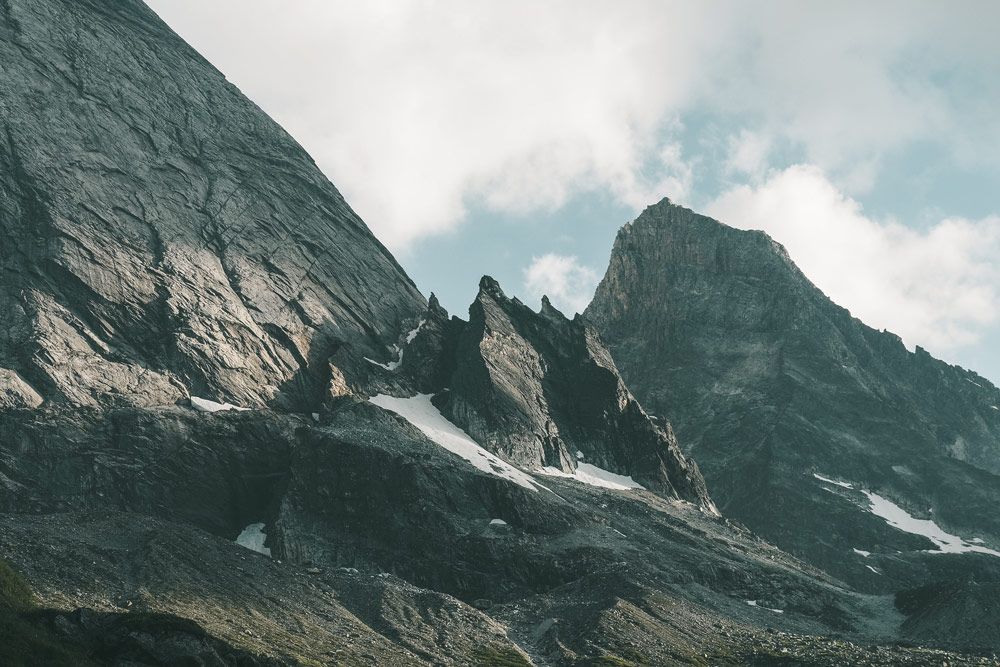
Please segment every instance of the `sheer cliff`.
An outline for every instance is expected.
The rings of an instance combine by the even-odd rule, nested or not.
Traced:
[[[349,383],[363,355],[380,357],[426,302],[409,279],[301,147],[138,1],[35,1],[7,0],[0,11],[0,293],[0,406],[34,406],[45,400],[81,405],[151,405],[172,403],[191,394],[249,405],[273,404],[286,407],[312,404],[334,376]]]
[[[739,231],[665,200],[649,208],[619,232],[607,272],[585,314],[601,331],[628,386],[651,413],[670,419],[686,452],[699,462],[718,508],[784,547],[859,585],[880,588],[890,575],[919,582],[926,574],[925,565],[902,565],[895,552],[915,553],[932,547],[929,540],[888,527],[884,519],[872,513],[867,490],[969,541],[978,539],[1000,548],[1000,524],[991,508],[1000,500],[1000,391],[978,375],[935,359],[922,349],[909,352],[896,335],[868,327],[824,296],[798,269],[783,248],[761,232]],[[969,568],[995,557],[965,555]]]

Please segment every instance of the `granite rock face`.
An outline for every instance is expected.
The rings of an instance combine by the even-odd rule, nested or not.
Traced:
[[[670,420],[686,453],[698,461],[719,509],[791,551],[858,586],[882,591],[902,581],[911,584],[995,566],[995,556],[963,555],[945,567],[946,558],[919,564],[903,561],[932,546],[928,540],[896,530],[870,512],[869,490],[967,540],[978,539],[1000,550],[1000,522],[993,510],[1000,498],[1000,391],[975,373],[938,361],[921,349],[909,353],[896,335],[869,328],[824,296],[797,268],[782,247],[761,232],[738,231],[665,200],[648,209],[619,232],[607,272],[585,314],[603,334],[628,385],[647,409]],[[822,481],[813,474],[852,485],[853,489]],[[868,559],[854,549],[874,553]]]
[[[365,374],[363,356],[381,359],[426,303],[412,283],[300,146],[137,0],[106,2],[99,0],[5,0],[0,5],[0,345],[0,406],[36,405],[42,400],[81,405],[155,405],[172,403],[191,394],[241,404],[304,408],[316,403],[333,376],[349,385]]]
[[[483,446],[527,470],[550,467],[572,474],[582,461],[634,479],[647,488],[669,497],[688,500],[715,512],[696,465],[682,455],[669,425],[655,426],[625,386],[608,351],[595,330],[579,317],[571,321],[544,299],[541,311],[536,313],[515,298],[508,298],[494,279],[485,276],[470,310],[470,322],[449,321],[450,332],[441,338],[438,368],[453,369],[436,400],[444,413]],[[441,316],[428,315],[427,322],[444,321]]]
[[[45,611],[31,614],[36,627],[59,634],[96,660],[150,664],[377,664],[392,665],[773,664],[772,658],[804,664],[980,664],[975,658],[896,646],[904,620],[907,641],[946,644],[928,626],[937,617],[959,627],[969,611],[934,592],[910,586],[913,597],[865,596],[717,514],[695,464],[682,455],[661,406],[653,420],[627,389],[606,345],[584,318],[566,319],[546,302],[536,314],[485,278],[467,323],[424,299],[298,145],[135,0],[0,0],[0,556],[28,581]],[[429,431],[367,398],[376,392],[401,401],[419,391],[420,417],[448,415],[485,446],[522,466],[516,477],[448,423]],[[968,575],[964,560],[930,555],[874,560],[891,581],[912,581],[938,561]],[[641,482],[647,489],[616,490],[583,483],[579,476],[540,474],[539,466],[578,471],[582,460]],[[727,499],[766,483],[736,456]],[[771,389],[745,371],[749,406],[766,414]],[[814,499],[853,513],[850,494],[813,484]],[[268,556],[232,543],[249,530],[263,540]],[[191,396],[254,408],[215,411]],[[746,405],[712,413],[726,429]],[[741,320],[768,315],[747,296]],[[710,390],[693,394],[693,410],[712,407]],[[450,449],[442,433],[460,439],[466,456]],[[826,474],[863,474],[831,462]],[[775,361],[744,363],[766,374]],[[702,435],[678,412],[699,447]],[[968,458],[983,448],[969,436]]]

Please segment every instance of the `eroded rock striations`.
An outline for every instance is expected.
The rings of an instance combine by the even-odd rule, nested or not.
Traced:
[[[486,448],[529,470],[548,467],[572,474],[583,461],[609,471],[631,477],[648,488],[669,497],[689,500],[715,512],[696,465],[682,455],[669,425],[655,426],[623,383],[610,354],[595,330],[579,317],[569,320],[545,298],[540,312],[536,313],[515,298],[508,298],[494,279],[483,277],[477,297],[470,308],[469,323],[453,320],[446,323],[441,313],[429,312],[425,320],[432,323],[428,337],[441,330],[437,367],[451,370],[450,376],[443,378],[438,403],[445,413]]]
[[[926,538],[902,532],[872,513],[868,490],[964,538],[1000,548],[1000,521],[993,510],[1000,498],[1000,391],[978,375],[936,360],[920,348],[910,353],[897,336],[869,328],[824,296],[797,268],[782,247],[761,232],[738,231],[665,200],[649,208],[619,232],[607,272],[586,312],[605,338],[628,385],[647,409],[672,421],[685,452],[698,461],[719,508],[789,550],[858,585],[880,591],[899,582],[924,583],[928,578],[960,576],[981,569],[993,571],[1000,559],[990,555],[920,556],[934,547]]]
[[[0,614],[0,662],[12,664],[19,626],[82,658],[80,664],[369,664],[394,665],[771,664],[774,657],[810,664],[980,664],[980,658],[891,646],[905,618],[907,640],[996,649],[1000,639],[955,641],[927,629],[939,617],[957,628],[969,611],[928,589],[899,597],[863,595],[717,515],[696,467],[682,456],[666,420],[651,421],[624,384],[604,343],[582,317],[569,321],[547,303],[536,314],[485,278],[467,322],[448,316],[433,297],[427,302],[298,146],[136,0],[0,0],[0,556],[28,581],[42,609]],[[577,451],[587,463],[637,480],[653,491],[585,485],[579,476],[537,474],[540,466],[579,467]],[[380,406],[373,393],[399,404],[414,394],[430,429]],[[180,401],[190,395],[254,409],[206,411],[212,403]],[[468,430],[478,445],[434,411],[438,408]],[[481,444],[523,467],[515,474]],[[249,549],[234,543],[249,531],[257,538]]]
[[[0,11],[0,286],[0,406],[31,406],[45,400],[81,405],[155,405],[172,403],[191,394],[251,405],[306,406],[317,403],[332,375],[349,382],[364,371],[363,355],[381,359],[410,319],[424,309],[424,300],[407,276],[296,142],[138,1],[5,0]]]

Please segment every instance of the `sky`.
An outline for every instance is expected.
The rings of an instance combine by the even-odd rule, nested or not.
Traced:
[[[535,308],[543,293],[568,315],[584,309],[605,270],[617,229],[664,196],[737,228],[764,230],[783,245],[806,275],[831,298],[873,327],[895,331],[911,349],[916,345],[1000,384],[1000,80],[1000,41],[994,39],[1000,5],[993,2],[785,2],[618,0],[349,1],[345,0],[146,0],[161,17],[299,141],[425,293],[435,292],[449,311],[464,317],[483,273]]]

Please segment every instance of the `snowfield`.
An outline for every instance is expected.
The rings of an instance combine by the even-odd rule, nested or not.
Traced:
[[[616,490],[645,489],[629,476],[620,475],[583,462],[578,462],[577,469],[574,474],[568,474],[554,467],[542,467],[541,472],[547,475],[572,479],[576,481],[598,487]]]
[[[237,544],[246,548],[271,557],[271,550],[264,546],[266,535],[264,532],[265,523],[255,523],[247,526],[236,539]]]
[[[937,548],[926,553],[982,553],[1000,557],[1000,552],[981,546],[982,541],[979,537],[968,541],[958,536],[947,533],[930,519],[917,519],[900,507],[883,497],[864,489],[856,489],[869,500],[868,511],[898,530],[928,538],[934,543]],[[823,482],[854,490],[855,484],[835,480],[813,473],[813,477]],[[854,552],[865,557],[871,556],[870,552],[855,548]]]
[[[398,345],[394,345],[390,348],[397,357],[396,361],[391,361],[387,363],[382,363],[374,360],[363,356],[364,360],[374,365],[385,369],[389,371],[395,371],[402,364],[403,350]]]
[[[776,613],[783,614],[784,610],[770,608],[759,605],[756,600],[746,600],[745,602],[750,606],[755,607]]]
[[[861,492],[870,500],[870,506],[869,511],[883,519],[890,525],[905,532],[925,536],[939,548],[928,553],[967,553],[971,552],[982,553],[1000,557],[1000,552],[967,542],[960,537],[947,533],[931,520],[917,519],[911,516],[904,510],[890,501],[874,493],[862,490]]]
[[[484,449],[466,433],[446,419],[432,403],[430,394],[419,394],[410,398],[399,398],[380,394],[368,399],[371,403],[402,416],[421,431],[427,437],[445,449],[463,458],[481,471],[498,476],[533,490],[546,489],[526,473],[516,468]]]
[[[222,411],[234,410],[239,411],[247,411],[251,408],[240,407],[229,403],[220,403],[191,395],[190,400],[192,408],[198,411],[212,413]]]
[[[400,398],[379,394],[368,399],[371,403],[402,416],[435,443],[466,460],[480,470],[503,478],[533,490],[550,490],[536,481],[527,473],[513,466],[486,450],[473,440],[468,434],[445,418],[432,403],[430,394],[421,394],[408,398]],[[553,467],[544,467],[539,472],[546,475],[567,478],[592,486],[615,490],[645,489],[629,476],[620,475],[580,461],[574,474],[569,474]],[[577,452],[578,456],[582,457],[582,452]]]

